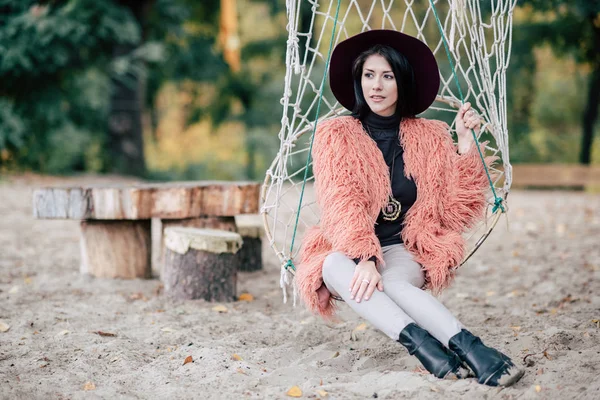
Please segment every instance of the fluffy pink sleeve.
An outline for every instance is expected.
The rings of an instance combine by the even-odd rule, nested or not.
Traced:
[[[322,272],[323,263],[325,258],[331,251],[331,245],[324,237],[319,227],[313,227],[308,229],[304,237],[300,253],[295,280],[301,298],[310,311],[321,314],[324,318],[334,315],[336,309],[334,301],[330,298],[330,301],[322,307],[318,299],[317,291],[323,283]]]
[[[454,145],[451,160],[452,165],[447,197],[452,201],[444,207],[442,215],[442,224],[452,230],[459,232],[464,232],[481,220],[484,216],[486,205],[486,195],[490,188],[485,169],[476,145],[472,145],[470,149],[464,154],[458,154]],[[485,157],[485,149],[487,142],[480,144],[481,152],[488,169],[494,164],[498,157]]]
[[[475,145],[463,156],[457,153],[446,123],[440,121],[420,119],[406,121],[407,128],[411,129],[412,134],[405,137],[405,157],[414,162],[405,164],[405,174],[414,178],[418,188],[418,198],[414,206],[409,210],[402,233],[405,245],[416,257],[417,262],[421,263],[426,273],[427,286],[435,292],[439,292],[450,284],[454,277],[455,270],[462,260],[465,249],[465,242],[460,234],[481,218],[485,209],[485,195],[487,187],[487,178]]]

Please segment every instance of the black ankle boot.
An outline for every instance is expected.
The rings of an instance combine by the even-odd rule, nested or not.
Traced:
[[[466,378],[468,374],[468,370],[464,368],[461,361],[456,354],[446,348],[435,338],[426,331],[414,323],[409,323],[400,334],[398,341],[407,348],[410,355],[415,355],[423,365],[430,373],[439,378]]]
[[[510,358],[495,349],[485,346],[479,338],[475,336],[465,329],[451,338],[449,342],[450,349],[456,353],[460,359],[466,363],[476,375],[479,383],[491,386],[510,386],[519,380],[523,375],[523,370],[514,365]]]

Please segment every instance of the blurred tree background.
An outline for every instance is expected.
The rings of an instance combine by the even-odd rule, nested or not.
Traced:
[[[282,110],[280,103],[285,72],[286,20],[284,0],[106,0],[101,2],[89,0],[0,0],[0,172],[27,171],[56,174],[79,172],[111,172],[155,179],[262,179],[279,146],[278,134]],[[600,0],[521,0],[515,14],[512,55],[508,78],[510,150],[512,162],[600,163],[598,108],[600,97]]]

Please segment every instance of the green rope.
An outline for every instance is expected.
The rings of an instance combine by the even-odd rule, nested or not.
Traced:
[[[464,98],[452,60],[444,32],[435,6],[433,0],[429,0],[439,29],[444,45],[448,60],[452,69],[454,79],[459,92],[461,103],[464,104]],[[501,209],[503,213],[507,211],[503,205],[503,199],[497,195],[496,191],[482,153],[477,138],[475,131],[470,129],[484,167],[491,188],[494,196],[494,206],[491,213],[496,213],[498,209]]]
[[[302,203],[308,174],[308,170],[311,158],[313,145],[318,119],[320,114],[320,110],[326,78],[329,68],[329,64],[335,38],[335,33],[337,26],[341,0],[338,0],[334,20],[334,24],[332,30],[327,59],[326,58],[325,72],[322,79],[314,124],[309,150],[306,164],[304,178],[301,192],[293,235],[290,248],[290,256],[293,250],[297,229]],[[296,268],[290,258],[285,265],[286,271],[290,268],[296,272]]]

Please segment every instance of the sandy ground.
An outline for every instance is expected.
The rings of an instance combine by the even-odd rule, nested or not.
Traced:
[[[239,274],[238,293],[249,292],[256,300],[223,304],[229,310],[222,314],[203,301],[172,301],[161,292],[160,280],[129,281],[96,279],[79,274],[78,222],[33,220],[31,208],[31,189],[41,181],[21,178],[0,181],[0,320],[11,328],[0,335],[0,399],[236,399],[253,398],[286,399],[286,392],[296,384],[303,391],[302,398],[319,398],[327,392],[330,399],[403,398],[442,399],[460,398],[537,399],[600,399],[600,295],[600,196],[574,193],[514,192],[510,198],[510,232],[503,220],[479,252],[461,270],[455,285],[440,298],[467,327],[526,367],[526,375],[516,386],[504,389],[485,387],[472,380],[440,381],[420,370],[419,365],[401,346],[368,326],[351,334],[362,322],[344,304],[337,323],[325,323],[301,308],[282,303],[277,262],[269,249],[265,249],[265,271]],[[117,336],[99,336],[98,331],[112,333]],[[189,355],[195,361],[183,365]]]

